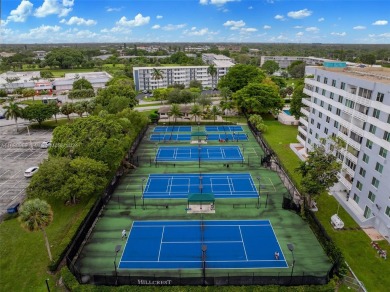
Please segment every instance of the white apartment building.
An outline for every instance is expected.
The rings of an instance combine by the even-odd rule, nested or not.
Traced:
[[[218,65],[214,62],[216,61],[220,61],[229,62],[229,63],[234,64],[232,59],[224,55],[220,55],[209,53],[204,53],[206,54],[202,54],[202,61],[206,63],[207,64],[213,64],[217,66]]]
[[[332,62],[332,60],[330,60],[322,58],[312,57],[292,56],[261,56],[260,61],[260,66],[262,66],[265,62],[269,60],[274,61],[279,65],[280,69],[285,69],[293,63],[293,62],[298,61],[302,61],[306,63],[306,65],[313,66],[317,65],[321,65],[325,62]]]
[[[369,67],[361,68],[357,66],[353,67],[340,62],[324,62],[323,66],[306,67],[306,76],[313,76],[305,78],[305,85],[304,92],[310,98],[303,98],[301,111],[303,115],[300,119],[297,138],[304,147],[303,151],[307,153],[314,144],[319,144],[321,138],[327,138],[331,136],[341,138],[345,143],[345,147],[336,153],[337,157],[342,161],[342,169],[339,175],[339,182],[331,189],[331,193],[356,221],[363,227],[374,227],[390,242],[390,125],[390,69],[379,67]]]

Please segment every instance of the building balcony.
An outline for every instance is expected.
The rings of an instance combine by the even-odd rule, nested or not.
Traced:
[[[310,107],[312,103],[311,104],[311,99],[309,98],[302,98],[302,104],[303,104]]]
[[[300,135],[296,135],[298,136],[296,137],[299,142],[301,145],[306,146],[306,142]]]
[[[298,131],[301,133],[305,136],[307,136],[307,127],[301,125],[301,126],[298,127]]]
[[[353,116],[363,121],[367,121],[367,115],[358,111],[354,111],[353,114]]]
[[[301,113],[302,113],[306,116],[308,117],[310,115],[309,108],[310,107],[301,107]]]
[[[300,117],[299,120],[300,123],[305,126],[308,127],[308,122],[307,118],[305,119],[304,117]]]
[[[345,187],[349,192],[352,188],[352,183],[347,180],[341,173],[338,177],[339,178],[339,182],[341,182]]]

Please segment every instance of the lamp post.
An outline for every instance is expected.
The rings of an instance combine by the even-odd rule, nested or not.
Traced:
[[[260,183],[261,177],[259,176],[257,177],[258,183],[258,209],[260,206],[260,190],[261,184]]]
[[[144,207],[144,182],[146,178],[142,178],[141,192],[143,203],[143,209]]]
[[[115,285],[117,285],[118,279],[117,267],[116,260],[118,252],[121,250],[121,245],[116,245],[115,250],[114,266],[115,272],[116,281],[115,279]]]
[[[47,290],[49,292],[50,292],[50,291],[49,282],[48,284],[49,279],[45,279]]]
[[[291,251],[293,259],[292,266],[292,268],[290,277],[290,281],[291,283],[292,279],[295,263],[294,252],[294,245],[292,243],[288,243],[287,246],[290,251]]]
[[[203,243],[201,248],[202,250],[202,267],[203,281],[203,285],[206,285],[206,257],[207,245],[204,244]]]

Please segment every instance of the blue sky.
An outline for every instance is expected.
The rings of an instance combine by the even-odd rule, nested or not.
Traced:
[[[1,43],[68,43],[91,42],[230,42],[301,43],[339,43],[390,44],[390,0],[313,0],[309,1],[291,0],[179,0],[173,1],[164,0],[1,0]]]

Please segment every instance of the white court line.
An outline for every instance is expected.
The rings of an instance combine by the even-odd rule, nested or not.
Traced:
[[[165,225],[162,230],[161,240],[160,241],[160,245],[158,257],[158,261],[160,261],[161,247],[162,249],[163,238],[165,229]]]
[[[202,243],[220,243],[224,244],[235,243],[242,243],[242,239],[241,241],[214,241],[208,240],[210,241],[204,240],[206,241],[196,241],[180,242],[162,242],[165,244],[190,244],[197,243],[195,244]]]
[[[232,194],[234,194],[232,192],[236,193],[235,192],[237,191],[235,191],[233,182],[232,178],[228,177],[228,183],[231,190],[231,195]]]
[[[248,262],[248,259],[246,251],[245,244],[243,239],[241,230],[241,226],[239,226],[239,228],[241,239],[242,244],[244,249],[246,259]]]
[[[220,148],[220,150],[222,158],[226,158],[226,154],[224,150],[225,149]]]
[[[230,195],[234,194],[232,192],[232,188],[230,183],[229,182],[229,178],[227,177],[228,184],[230,192]]]
[[[170,194],[169,190],[170,182],[171,178],[168,178],[166,187],[166,191],[165,192],[169,194]]]

